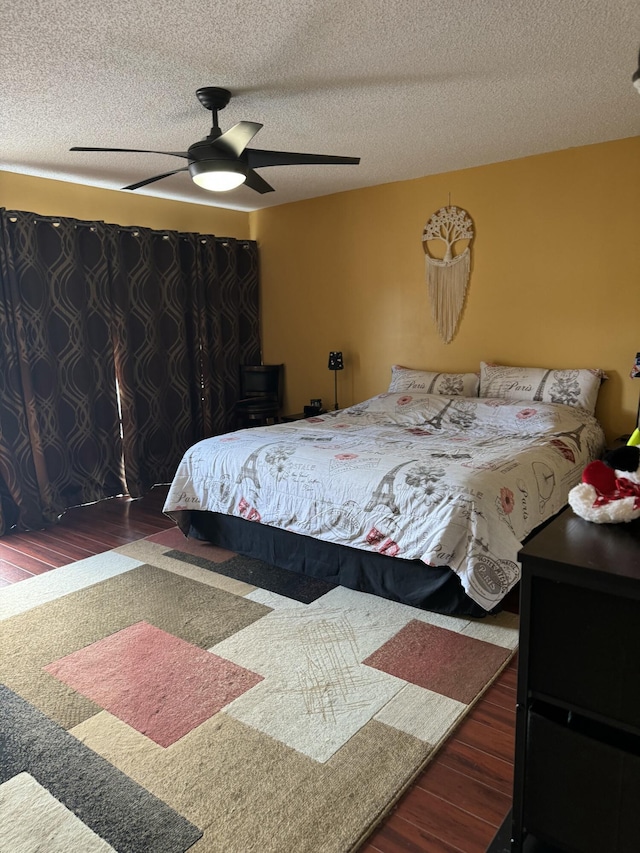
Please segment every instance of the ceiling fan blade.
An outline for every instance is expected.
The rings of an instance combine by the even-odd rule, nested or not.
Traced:
[[[245,184],[250,188],[262,194],[274,191],[274,188],[269,184],[256,172],[250,169],[247,173]]]
[[[162,154],[190,159],[187,152],[173,152],[149,150],[137,149],[109,148],[87,147],[76,147],[69,148],[70,151],[112,152],[143,153],[149,153]]]
[[[356,165],[360,163],[360,158],[310,154],[252,149],[247,149],[246,154],[248,164],[250,168],[259,168],[269,166],[315,164],[347,164]]]
[[[169,172],[158,175],[137,183],[121,188],[124,190],[135,190],[159,180],[177,173],[185,171],[188,171],[188,166],[183,168],[177,169]]]
[[[243,152],[246,146],[263,126],[262,124],[253,122],[241,121],[215,139],[212,144],[217,148],[221,149],[227,153],[237,157]]]

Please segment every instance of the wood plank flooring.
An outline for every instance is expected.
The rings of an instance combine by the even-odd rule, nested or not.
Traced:
[[[505,669],[451,736],[386,819],[361,847],[359,853],[485,853],[511,806],[516,698],[516,663],[514,659]],[[42,531],[8,535],[0,538],[0,586],[14,583],[174,526],[161,512],[167,487],[158,486],[141,499],[117,498],[69,510],[55,527]],[[514,610],[516,599],[512,595],[510,606]]]
[[[516,689],[516,663],[514,659],[507,667],[458,727],[387,818],[362,847],[359,853],[484,853],[496,834],[511,806],[514,744]]]

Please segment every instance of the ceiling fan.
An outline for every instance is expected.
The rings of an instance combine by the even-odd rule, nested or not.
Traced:
[[[207,137],[191,145],[186,152],[158,151],[138,149],[81,147],[72,147],[70,151],[124,152],[165,154],[189,160],[188,165],[147,179],[123,188],[132,191],[182,171],[188,171],[196,185],[211,191],[228,191],[244,183],[259,194],[275,191],[254,169],[270,166],[313,164],[345,164],[358,165],[360,158],[285,152],[256,149],[246,147],[263,125],[255,122],[241,121],[225,132],[218,126],[218,112],[230,102],[231,94],[228,90],[217,87],[204,87],[195,91],[200,103],[214,115],[211,131]]]

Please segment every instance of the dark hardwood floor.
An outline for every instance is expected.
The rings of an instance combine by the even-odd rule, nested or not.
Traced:
[[[484,853],[496,834],[511,806],[515,723],[516,663],[514,659],[465,718],[384,822],[361,848],[359,853]]]
[[[361,847],[359,853],[484,853],[495,835],[511,805],[516,697],[516,663],[514,659],[465,718],[387,818]],[[55,527],[42,531],[8,535],[0,538],[0,587],[14,583],[174,526],[162,513],[166,487],[158,486],[140,500],[118,498],[69,510]]]

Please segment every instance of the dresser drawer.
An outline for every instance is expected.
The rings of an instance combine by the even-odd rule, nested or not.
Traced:
[[[585,735],[531,710],[528,716],[527,752],[528,756],[525,785],[524,827],[535,836],[569,850],[590,853],[635,853],[639,850],[637,815],[640,798],[640,757],[610,744]]]
[[[589,589],[537,577],[532,580],[531,593],[530,654],[528,688],[533,695],[540,694],[566,703],[570,706],[640,730],[640,608],[637,601],[598,592]]]

